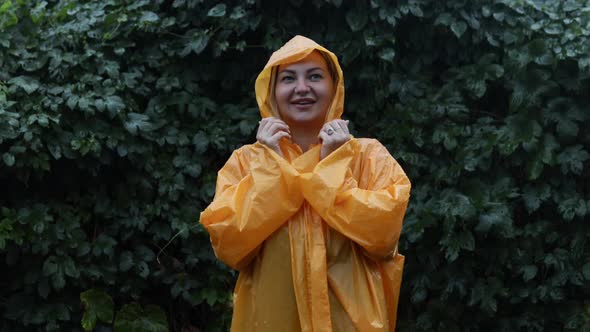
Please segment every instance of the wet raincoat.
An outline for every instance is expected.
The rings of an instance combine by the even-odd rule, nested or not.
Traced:
[[[261,143],[247,145],[235,151],[218,174],[215,198],[201,215],[200,221],[208,231],[217,257],[228,265],[240,271],[234,294],[234,308],[231,332],[295,332],[394,331],[404,259],[396,250],[410,191],[410,183],[401,167],[377,140],[353,138],[320,161],[320,145],[313,146],[305,153],[296,145],[285,139],[279,143],[284,157]],[[344,94],[343,75],[335,55],[309,39],[298,35],[273,54],[256,81],[256,95],[262,117],[274,116],[271,101],[273,67],[303,59],[315,49],[327,53],[337,71],[336,91],[325,121],[340,118],[343,110]]]

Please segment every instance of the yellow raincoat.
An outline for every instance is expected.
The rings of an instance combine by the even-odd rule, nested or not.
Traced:
[[[234,295],[234,309],[231,332],[297,332],[394,331],[404,259],[396,250],[410,193],[410,183],[401,167],[377,140],[354,138],[320,161],[320,145],[313,146],[305,153],[296,145],[285,139],[279,142],[284,158],[261,143],[247,145],[235,151],[219,173],[214,201],[201,214],[200,221],[208,230],[216,256],[231,267],[240,271]],[[256,82],[256,95],[262,117],[273,116],[270,97],[273,67],[302,59],[316,49],[325,52],[333,62],[338,74],[334,99],[328,112],[326,121],[339,118],[343,112],[344,92],[343,75],[335,55],[308,38],[297,36],[272,55]]]

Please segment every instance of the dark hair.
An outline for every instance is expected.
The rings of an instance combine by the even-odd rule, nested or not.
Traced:
[[[336,67],[329,54],[319,50],[317,50],[324,59],[328,68],[329,73],[335,85],[337,83],[338,79],[338,77]]]

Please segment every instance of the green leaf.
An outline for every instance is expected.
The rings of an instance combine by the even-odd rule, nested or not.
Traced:
[[[465,22],[461,21],[456,21],[451,24],[451,28],[452,32],[456,35],[457,38],[460,38],[465,32],[467,28],[467,24]]]
[[[192,142],[195,147],[195,151],[200,154],[204,153],[207,149],[209,145],[209,140],[207,136],[203,131],[200,131],[193,137]]]
[[[132,113],[128,113],[128,120],[124,124],[126,130],[135,135],[139,131],[148,131],[152,130],[152,125],[149,121],[149,116],[144,114],[136,113],[130,112]]]
[[[46,276],[50,276],[56,273],[58,269],[58,268],[55,256],[50,256],[44,261],[43,268],[43,275]]]
[[[44,299],[47,299],[48,295],[49,295],[50,289],[49,283],[47,278],[43,278],[38,282],[37,287],[38,294]]]
[[[159,21],[159,17],[156,13],[149,11],[144,11],[139,21],[139,22],[144,24],[147,23],[154,23],[158,21]]]
[[[119,267],[120,271],[126,272],[127,271],[133,266],[134,262],[132,253],[128,251],[124,251],[121,255],[119,263]]]
[[[379,57],[384,60],[390,62],[392,62],[395,56],[395,50],[392,48],[386,48],[379,52]]]
[[[207,15],[210,17],[222,17],[225,15],[226,11],[226,5],[224,4],[217,4],[217,5],[213,7],[209,10]]]
[[[84,97],[81,97],[78,101],[78,105],[80,109],[80,110],[84,111],[88,111],[90,103],[88,99]]]
[[[557,123],[557,128],[556,126],[557,132],[558,134],[563,137],[574,137],[578,135],[579,129],[578,125],[574,122],[568,119],[559,119]]]
[[[150,270],[148,265],[145,261],[141,261],[135,265],[139,275],[140,276],[146,280],[150,273]]]
[[[74,262],[71,257],[66,257],[63,259],[62,266],[63,264],[64,273],[68,276],[75,278],[77,278],[81,275],[76,267]]]
[[[585,264],[584,265],[582,268],[582,272],[586,280],[590,281],[590,262],[589,262]]]
[[[230,19],[237,20],[243,18],[246,14],[246,12],[242,6],[236,6],[230,15]]]
[[[545,191],[541,192],[537,191],[537,189],[531,186],[526,186],[522,196],[526,207],[528,212],[531,213],[535,211],[539,208],[541,204],[549,195],[549,187],[546,186],[542,189]]]
[[[409,9],[412,14],[417,17],[423,17],[424,15],[423,11],[422,10],[418,5],[414,4],[412,5],[410,5]]]
[[[562,34],[564,30],[562,25],[557,23],[554,23],[544,28],[545,33],[549,34],[550,35],[557,35]]]
[[[571,173],[576,174],[580,174],[584,167],[584,163],[590,158],[590,154],[586,151],[585,151],[581,145],[576,145],[567,148],[557,156],[557,160],[561,167],[563,173],[566,174]]]
[[[24,89],[27,94],[31,94],[39,88],[39,82],[35,79],[31,77],[25,76],[18,76],[9,80],[8,83],[21,88]]]
[[[521,267],[520,272],[522,273],[524,281],[529,281],[535,277],[537,273],[538,269],[535,265],[528,265]]]
[[[15,159],[14,155],[8,152],[7,152],[2,155],[2,157],[4,162],[8,167],[12,167],[15,163]]]
[[[159,306],[147,305],[144,309],[138,303],[132,303],[123,306],[121,310],[117,313],[114,325],[114,332],[168,332],[168,324],[165,312]]]
[[[479,221],[475,228],[476,231],[485,233],[491,231],[492,227],[502,225],[510,221],[507,208],[506,206],[498,206],[488,211],[483,213],[479,217]]]
[[[346,21],[353,32],[360,31],[366,25],[368,18],[366,12],[356,9],[352,9],[354,10],[349,10],[346,14]]]
[[[454,19],[449,13],[445,12],[443,13],[441,13],[436,19],[434,23],[435,25],[439,25],[450,26],[454,21]]]
[[[473,251],[475,248],[475,239],[471,231],[464,231],[459,234],[458,238],[461,248],[469,251]]]
[[[179,53],[183,57],[188,55],[190,52],[194,52],[196,54],[200,54],[205,49],[209,42],[209,37],[206,32],[202,31],[193,35],[190,41],[186,45],[184,49]]]
[[[82,318],[82,327],[87,331],[92,331],[99,320],[105,323],[111,324],[113,320],[114,303],[111,296],[100,290],[96,289],[90,289],[80,294],[80,299],[84,306],[84,314]]]
[[[118,113],[125,109],[125,104],[122,99],[118,96],[108,96],[105,101],[106,108],[112,113]]]
[[[60,290],[64,288],[66,283],[64,275],[62,271],[58,269],[58,271],[54,274],[51,276],[51,280],[53,288],[56,290]]]

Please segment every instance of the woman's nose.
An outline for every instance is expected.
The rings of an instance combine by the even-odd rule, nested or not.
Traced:
[[[309,92],[310,88],[306,81],[302,79],[298,79],[295,86],[295,93],[300,94],[304,94],[308,92]]]

